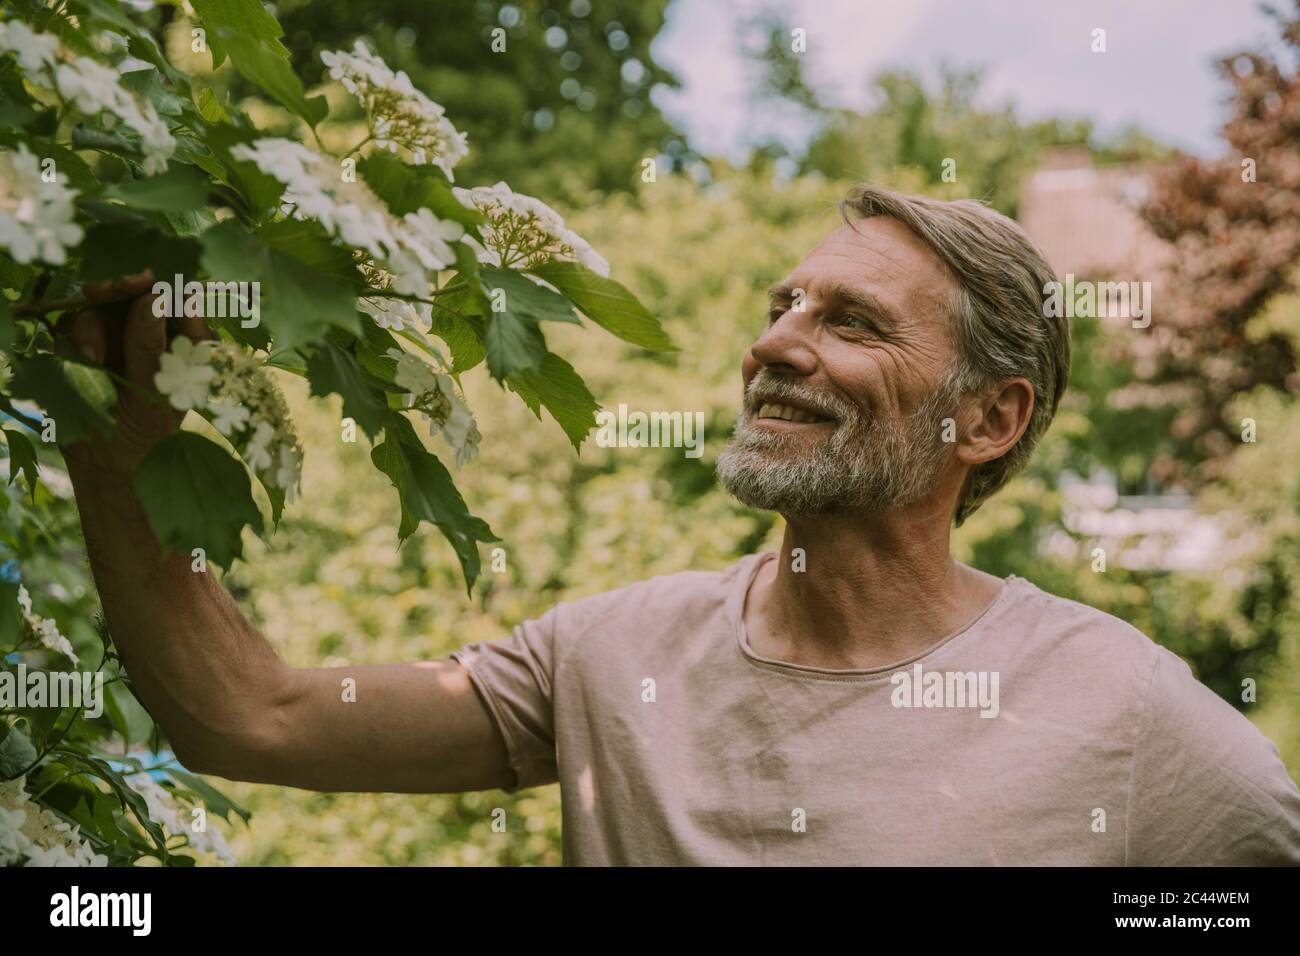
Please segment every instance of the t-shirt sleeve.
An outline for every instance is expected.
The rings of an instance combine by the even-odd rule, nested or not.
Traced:
[[[470,644],[450,655],[466,669],[504,739],[510,766],[516,774],[516,782],[510,791],[552,783],[558,779],[556,758],[552,691],[557,614],[557,608],[552,608],[540,617],[520,623],[509,638]]]
[[[1247,866],[1300,864],[1300,793],[1288,774],[1276,747],[1247,719],[1196,679],[1184,660],[1160,648],[1143,703],[1138,736],[1134,751],[1130,797],[1127,861],[1130,865],[1192,865]]]

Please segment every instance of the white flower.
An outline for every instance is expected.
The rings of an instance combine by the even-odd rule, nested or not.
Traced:
[[[282,489],[287,503],[294,500],[299,482],[302,454],[283,395],[269,375],[262,359],[246,353],[232,342],[215,343],[211,363],[214,375],[210,385],[205,409],[217,430],[227,437],[264,484]]]
[[[429,365],[413,354],[399,349],[388,349],[386,355],[397,362],[395,377],[396,384],[417,396],[439,391],[438,374]]]
[[[486,217],[487,224],[479,228],[485,242],[481,245],[468,236],[463,240],[474,250],[481,263],[524,270],[549,261],[577,261],[602,277],[609,275],[609,264],[579,235],[567,227],[558,212],[536,198],[514,192],[502,181],[492,186],[467,189],[453,187],[453,194],[466,207],[476,209]]]
[[[26,866],[107,866],[107,857],[96,853],[89,843],[81,840],[78,827],[65,823],[48,810],[31,801],[25,790],[25,778],[21,777],[14,780],[0,783],[0,865],[12,865],[26,857]]]
[[[34,613],[30,596],[24,585],[19,584],[17,600],[23,612],[24,618],[42,645],[48,649],[64,655],[74,663],[79,663],[79,658],[68,639],[60,632],[55,621]]]
[[[274,481],[276,485],[285,491],[286,501],[291,503],[296,498],[296,492],[300,479],[302,456],[300,449],[294,446],[286,444],[280,444],[278,448],[278,460]]]
[[[23,22],[17,20],[0,22],[0,52],[14,54],[21,70],[26,73],[36,73],[56,64],[59,48],[59,42],[56,36],[34,32]]]
[[[371,317],[379,327],[397,332],[403,331],[408,325],[426,333],[431,327],[431,306],[426,303],[412,303],[399,299],[374,297],[359,299],[358,306]]]
[[[386,354],[397,362],[394,378],[397,384],[412,393],[412,406],[427,416],[430,422],[430,436],[441,434],[455,453],[455,462],[458,467],[477,456],[481,436],[474,417],[458,393],[451,376],[437,371],[418,356],[400,349],[389,349]],[[439,362],[446,367],[439,354]]]
[[[54,81],[59,94],[88,116],[105,113],[117,118],[140,136],[144,159],[142,165],[146,175],[155,175],[166,171],[167,161],[175,150],[176,141],[150,102],[135,96],[121,85],[118,71],[86,57],[80,57],[69,63],[59,64],[54,70]]]
[[[414,240],[410,247],[426,268],[433,271],[455,262],[455,254],[449,243],[461,238],[465,231],[462,225],[454,221],[437,219],[427,207],[404,215],[403,221],[408,227],[410,237]]]
[[[270,447],[275,434],[274,429],[268,421],[259,421],[256,426],[245,450],[246,460],[255,471],[260,472],[270,468],[273,460],[270,451]]]
[[[16,152],[0,151],[0,248],[6,249],[17,262],[25,264],[36,259],[58,266],[66,262],[66,251],[81,241],[84,232],[74,221],[76,192],[67,188],[57,176],[53,182],[43,182],[39,160],[20,142]]]
[[[176,148],[176,141],[150,101],[133,94],[122,85],[119,71],[87,56],[77,54],[62,46],[56,36],[34,32],[16,21],[0,22],[0,52],[14,53],[20,68],[29,82],[56,89],[61,97],[87,116],[104,115],[114,123],[120,121],[140,136],[144,157],[142,165],[147,176],[165,172],[168,160]]]
[[[155,374],[154,383],[158,390],[167,397],[174,408],[181,411],[202,407],[207,401],[212,381],[217,374],[211,365],[215,346],[212,342],[194,343],[186,336],[178,336],[173,340],[170,351],[160,355],[160,370]]]
[[[160,825],[171,834],[184,836],[192,848],[200,853],[213,852],[232,865],[235,859],[224,839],[215,828],[208,827],[201,831],[196,831],[192,825],[187,825],[187,810],[179,805],[174,794],[146,773],[141,773],[130,776],[129,786],[145,800],[149,818]]]
[[[439,430],[454,452],[456,467],[461,467],[468,461],[477,458],[481,436],[475,420],[468,407],[455,392],[450,377],[440,374],[438,381],[444,395],[451,405],[451,409],[442,425],[431,428],[431,435]]]
[[[55,621],[48,618],[41,618],[35,626],[36,633],[43,646],[66,656],[76,663],[79,659],[67,638],[61,634]]]
[[[244,406],[223,401],[212,400],[207,403],[207,409],[211,416],[212,423],[217,430],[226,437],[230,437],[248,422],[250,415],[249,410]]]
[[[21,831],[26,817],[25,811],[18,809],[7,809],[0,806],[0,866],[9,866],[16,862],[26,841]]]
[[[358,39],[351,54],[345,51],[323,51],[320,58],[329,68],[329,74],[360,100],[370,119],[370,129],[378,146],[395,152],[400,148],[407,150],[415,163],[436,165],[452,180],[454,167],[468,152],[465,134],[457,130],[445,116],[445,109],[415,88],[404,71],[395,72]]]
[[[293,141],[269,137],[256,140],[251,146],[242,144],[232,149],[233,158],[250,161],[285,185],[284,202],[294,205],[296,216],[318,220],[327,232],[349,245],[371,254],[393,278],[392,289],[400,294],[427,297],[432,273],[453,265],[456,257],[448,242],[464,232],[457,223],[441,222],[426,208],[399,220],[363,181],[344,182],[336,161]]]

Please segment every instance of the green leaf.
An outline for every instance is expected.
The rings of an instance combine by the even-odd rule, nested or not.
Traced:
[[[26,436],[16,430],[0,428],[7,442],[9,459],[9,477],[8,484],[12,485],[20,471],[24,474],[34,505],[38,475],[38,464],[34,446]]]
[[[130,139],[120,133],[107,131],[81,123],[71,130],[71,142],[73,150],[95,150],[138,160],[143,156],[138,138]]]
[[[11,346],[14,339],[15,326],[11,311],[11,305],[7,297],[0,295],[0,350],[6,350]]]
[[[26,735],[14,725],[0,743],[0,778],[9,779],[17,776],[22,773],[36,761],[38,753]]]
[[[230,123],[231,117],[213,91],[209,86],[198,93],[196,100],[196,106],[203,120],[209,124]]]
[[[327,341],[313,351],[308,361],[307,375],[311,385],[310,395],[323,396],[333,392],[343,397],[343,414],[354,419],[373,441],[383,428],[389,410],[384,395],[366,381],[364,372],[351,352],[345,350],[332,342]]]
[[[361,161],[358,168],[367,185],[384,201],[394,215],[401,216],[422,208],[429,208],[436,218],[458,222],[467,227],[477,225],[486,221],[485,217],[475,209],[464,206],[456,199],[449,184],[440,170],[431,166],[411,166],[389,153],[376,151]]]
[[[677,350],[657,320],[629,291],[616,281],[600,276],[581,264],[565,261],[555,261],[529,268],[529,272],[551,283],[587,317],[619,338],[651,351],[664,352]]]
[[[0,644],[11,646],[16,643],[22,630],[23,620],[21,609],[17,602],[19,584],[15,582],[0,580]]]
[[[178,95],[164,83],[162,73],[156,69],[140,69],[123,74],[121,82],[123,86],[153,105],[160,116],[178,117],[182,114],[184,103]]]
[[[113,280],[150,269],[158,276],[193,275],[198,271],[200,248],[196,241],[168,234],[143,221],[98,223],[88,230],[79,250],[82,257],[81,278],[87,281]]]
[[[471,514],[447,470],[437,458],[423,447],[406,417],[395,411],[388,411],[383,442],[372,450],[371,458],[376,467],[388,476],[398,491],[403,514],[398,536],[403,540],[413,532],[421,520],[436,525],[453,547],[459,559],[469,592],[481,569],[477,543],[498,541],[486,523]]]
[[[553,353],[547,352],[539,369],[521,371],[507,380],[510,388],[518,394],[540,420],[540,407],[545,407],[563,430],[576,450],[580,449],[581,443],[595,424],[595,415],[599,405],[581,377],[566,361]]]
[[[478,334],[468,320],[436,307],[431,312],[431,332],[444,340],[451,354],[453,372],[458,375],[478,365],[486,357],[486,350]]]
[[[254,162],[247,160],[236,160],[230,153],[235,146],[251,144],[257,137],[255,131],[227,125],[211,125],[205,132],[204,141],[224,168],[217,178],[231,186],[244,196],[254,213],[260,215],[279,209],[285,186],[273,177],[261,171]]]
[[[185,212],[206,206],[209,178],[195,167],[172,163],[166,173],[153,177],[107,187],[104,192],[105,196],[119,199],[136,209],[170,212]]]
[[[35,401],[56,423],[59,440],[65,442],[81,439],[94,432],[109,436],[114,429],[111,413],[117,399],[110,379],[102,370],[47,355],[38,355],[22,362],[15,372],[11,389],[13,396]]]
[[[546,320],[579,323],[570,303],[563,297],[552,291],[538,286],[519,273],[509,269],[485,268],[481,270],[482,286],[494,307],[489,319],[486,334],[487,362],[491,375],[499,381],[523,371],[539,367],[547,350],[539,322]]]
[[[130,744],[146,742],[153,728],[153,720],[127,687],[119,682],[105,685],[104,702],[105,715],[126,743]]]
[[[346,248],[335,243],[318,221],[311,220],[286,219],[263,224],[256,231],[256,235],[269,245],[292,256],[307,266],[345,283],[359,292],[365,288],[365,282],[357,268],[352,253]]]
[[[302,85],[289,63],[289,52],[280,41],[283,31],[279,23],[258,0],[194,0],[192,5],[207,31],[207,41],[211,48],[214,70],[229,56],[237,71],[286,108],[314,127],[328,114],[328,106],[323,96],[307,98]]]
[[[510,311],[493,314],[488,326],[486,341],[487,360],[490,374],[499,381],[504,380],[523,371],[539,366],[546,351],[546,345],[540,329]]]
[[[353,291],[344,281],[307,266],[296,257],[269,245],[232,218],[204,233],[202,263],[209,276],[218,281],[260,282],[260,311],[262,322],[269,328],[278,349],[288,349],[321,339],[330,326],[334,325],[356,332],[360,329]]]
[[[216,28],[229,30],[251,42],[263,44],[274,53],[287,59],[290,51],[278,41],[283,35],[283,29],[274,16],[257,0],[199,0],[191,5],[209,30]],[[226,55],[225,41],[221,36],[207,38],[211,48],[214,71],[224,62]]]
[[[253,499],[250,481],[243,465],[210,441],[190,432],[178,431],[157,443],[138,467],[133,484],[155,534],[162,546],[188,554],[195,547],[203,547],[208,560],[224,568],[242,554],[241,531],[246,525],[261,533],[262,516]]]
[[[230,816],[233,812],[247,822],[251,819],[252,813],[235,802],[200,777],[174,767],[168,767],[165,772],[201,801],[207,811],[217,815],[230,822]]]

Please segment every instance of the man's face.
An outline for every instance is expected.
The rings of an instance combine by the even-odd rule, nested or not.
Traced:
[[[954,356],[949,310],[959,287],[945,264],[903,225],[892,219],[876,217],[840,228],[822,241],[772,293],[768,324],[742,361],[745,395],[734,436],[718,460],[718,473],[726,488],[743,503],[789,515],[824,515],[850,510],[876,510],[913,503],[933,491],[950,456],[942,437],[942,419],[954,414],[957,398],[947,378]]]

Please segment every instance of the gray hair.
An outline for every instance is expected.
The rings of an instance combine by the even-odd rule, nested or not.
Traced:
[[[978,465],[969,473],[953,518],[958,526],[1024,466],[1053,418],[1068,381],[1071,343],[1068,319],[1045,316],[1044,297],[1048,283],[1057,281],[1051,266],[1017,223],[975,200],[946,201],[899,193],[864,183],[854,188],[839,206],[846,223],[881,215],[906,225],[946,263],[961,287],[951,310],[957,359],[949,375],[961,394],[984,391],[1002,380],[1023,376],[1033,386],[1034,402],[1029,425],[1015,446],[1001,458]]]

